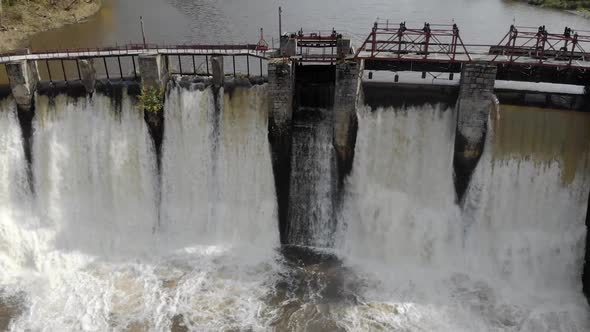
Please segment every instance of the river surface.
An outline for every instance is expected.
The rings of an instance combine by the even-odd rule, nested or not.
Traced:
[[[197,1],[181,0],[106,0],[104,8],[88,22],[41,33],[34,37],[31,43],[33,49],[92,47],[142,41],[139,16],[143,16],[147,41],[152,43],[169,44],[198,43],[254,43],[259,40],[259,28],[264,28],[265,38],[270,44],[278,35],[278,7],[283,6],[283,31],[298,31],[302,26],[306,31],[329,30],[335,28],[357,41],[364,40],[368,35],[375,20],[397,24],[404,21],[410,26],[421,28],[424,22],[442,24],[458,23],[464,43],[499,43],[511,24],[533,27],[544,25],[552,32],[561,33],[566,25],[577,30],[590,30],[590,20],[562,11],[534,7],[518,1],[494,0],[425,0],[421,1],[405,0],[392,1],[388,0],[331,0],[319,1],[311,0],[289,1],[263,0],[236,1],[230,0],[201,0]]]

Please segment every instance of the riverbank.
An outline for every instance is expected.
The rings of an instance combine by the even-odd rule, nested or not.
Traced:
[[[16,49],[26,47],[28,38],[37,33],[57,28],[69,24],[80,23],[98,12],[101,7],[102,0],[39,0],[35,1],[17,2],[11,6],[4,4],[3,9],[2,18],[0,22],[0,52],[5,52]]]
[[[590,18],[590,0],[525,0],[530,4],[537,6],[564,10],[570,13],[587,18]]]

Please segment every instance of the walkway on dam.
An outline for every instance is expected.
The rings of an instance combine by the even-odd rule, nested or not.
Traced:
[[[305,33],[301,30],[295,33],[281,35],[279,49],[270,49],[263,38],[256,44],[196,45],[183,45],[165,46],[137,44],[105,48],[64,50],[0,54],[0,65],[22,61],[60,61],[120,57],[136,57],[142,55],[178,56],[178,64],[182,66],[181,56],[213,56],[218,55],[256,57],[262,61],[274,58],[287,58],[295,64],[333,64],[346,61],[364,62],[364,70],[436,72],[460,73],[464,64],[473,63],[487,63],[498,67],[497,79],[506,80],[571,84],[587,86],[590,81],[590,52],[590,36],[566,27],[562,33],[550,33],[543,25],[537,28],[513,26],[498,44],[465,44],[461,38],[459,27],[455,24],[426,24],[419,28],[410,28],[403,22],[398,25],[375,23],[367,37],[358,49],[353,48],[350,40],[335,31],[320,33]],[[236,66],[234,57],[233,63],[234,71]]]
[[[263,58],[267,58],[268,49],[259,49],[256,44],[248,45],[176,45],[172,46],[168,45],[163,46],[155,45],[140,45],[134,44],[122,46],[99,48],[71,49],[50,51],[36,52],[21,54],[0,54],[0,64],[26,60],[29,61],[54,60],[72,60],[90,58],[97,58],[123,56],[137,56],[146,54],[177,55],[246,55]]]

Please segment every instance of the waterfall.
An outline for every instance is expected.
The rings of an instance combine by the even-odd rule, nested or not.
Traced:
[[[569,130],[557,128],[556,120],[540,110],[520,122],[506,110],[490,127],[485,150],[467,193],[465,207],[456,206],[452,181],[452,153],[454,137],[454,111],[429,106],[394,109],[363,110],[359,115],[359,131],[353,171],[348,181],[345,206],[340,219],[337,247],[345,258],[345,264],[355,269],[368,286],[360,294],[363,304],[346,315],[349,326],[365,330],[379,325],[387,329],[416,329],[444,331],[483,331],[498,330],[531,331],[587,331],[590,317],[581,289],[585,234],[584,215],[590,171],[587,146],[577,152],[575,176],[571,175],[571,154],[560,160],[558,153],[565,151],[562,145],[584,132],[584,125],[565,124]],[[532,147],[548,152],[538,161],[527,150],[529,142],[525,135],[537,138]],[[500,153],[506,134],[512,145],[522,144],[504,155]],[[556,148],[538,137],[539,130],[550,132]],[[545,128],[530,125],[534,118],[543,119]]]
[[[32,202],[29,182],[27,178],[27,166],[23,146],[23,138],[18,121],[16,111],[16,104],[11,100],[0,101],[0,254],[0,279],[2,283],[9,282],[16,269],[23,265],[28,264],[34,248],[21,239],[30,236],[29,228],[37,227],[36,221],[31,215]]]
[[[453,110],[426,106],[403,109],[380,109],[373,112],[364,108],[359,115],[359,126],[355,156],[352,174],[348,180],[346,198],[341,219],[339,237],[340,248],[348,255],[385,261],[389,263],[436,264],[443,266],[451,262],[447,261],[446,254],[460,250],[457,244],[460,234],[459,209],[454,204],[455,196],[452,178],[452,163],[455,115]]]
[[[36,193],[40,217],[46,227],[52,227],[56,232],[55,246],[57,250],[78,251],[101,257],[112,257],[150,252],[153,230],[157,223],[156,202],[156,165],[151,141],[141,111],[125,97],[119,106],[107,96],[98,95],[93,98],[72,99],[62,96],[51,99],[41,96],[36,104],[36,116],[34,122],[33,164]]]
[[[172,89],[166,103],[162,172],[162,231],[168,239],[173,239],[177,245],[181,241],[205,244],[217,243],[234,244],[251,244],[265,248],[272,248],[278,244],[278,225],[269,146],[266,134],[267,126],[267,100],[264,95],[265,87],[254,87],[249,89],[240,89],[223,95],[217,107],[212,90],[197,90]],[[221,109],[221,114],[214,116],[217,108]]]
[[[161,176],[159,180],[153,145],[139,105],[124,92],[120,101],[97,93],[84,98],[36,96],[33,143],[33,191],[28,181],[22,138],[14,103],[5,100],[0,105],[0,288],[0,312],[6,298],[17,299],[17,311],[8,330],[90,331],[133,330],[167,331],[185,326],[193,330],[247,329],[262,330],[266,323],[264,298],[277,273],[274,251],[279,242],[275,195],[267,133],[267,100],[264,86],[221,92],[216,103],[212,91],[172,87],[165,106],[165,130]]]

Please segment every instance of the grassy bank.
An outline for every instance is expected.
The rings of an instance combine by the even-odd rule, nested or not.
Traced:
[[[100,8],[101,4],[101,0],[0,0],[0,51],[4,52],[26,46],[27,38],[34,34],[39,32],[56,28],[68,24],[77,23],[96,13]]]
[[[529,4],[537,5],[546,7],[560,9],[569,10],[590,11],[590,0],[528,0]]]

